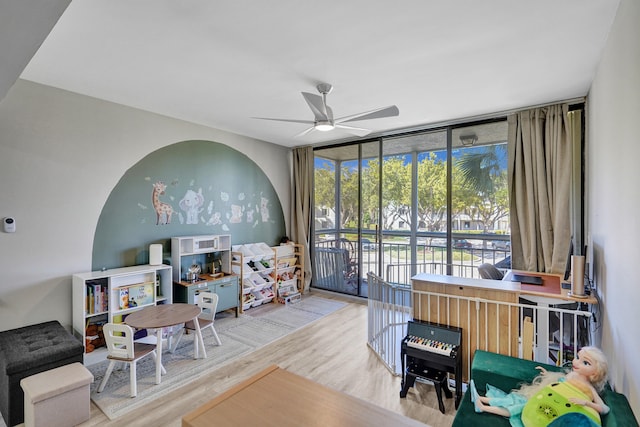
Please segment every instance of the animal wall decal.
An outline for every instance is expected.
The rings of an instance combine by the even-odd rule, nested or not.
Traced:
[[[204,198],[201,188],[197,193],[189,188],[185,194],[185,195],[179,203],[180,208],[185,212],[186,216],[186,224],[198,224],[199,221],[198,216],[203,210]]]
[[[207,226],[221,226],[223,231],[229,231],[229,224],[238,224],[245,222],[255,228],[261,223],[268,224],[272,222],[270,216],[270,200],[264,196],[262,192],[255,194],[248,198],[244,192],[239,192],[234,198],[229,192],[217,190],[210,186],[207,192],[212,193],[218,192],[219,202],[212,199],[208,200],[201,187],[196,191],[190,188],[185,191],[184,195],[178,202],[179,209],[174,209],[170,203],[166,203],[160,200],[160,196],[173,200],[173,196],[168,196],[166,192],[168,187],[162,179],[153,184],[152,200],[154,209],[156,213],[156,225],[170,224],[174,213],[178,215],[179,224],[192,225],[203,224]],[[175,180],[171,183],[171,187],[178,187],[179,182]],[[148,208],[139,202],[138,207],[143,210]],[[189,186],[193,187],[197,183],[193,179]],[[153,182],[150,177],[145,177],[146,181]],[[143,218],[141,223],[146,223]],[[219,209],[215,207],[219,203]]]
[[[162,180],[153,184],[152,202],[156,212],[157,218],[156,225],[163,224],[170,224],[173,212],[173,208],[170,204],[166,203],[160,201],[159,196],[165,194],[166,186]]]

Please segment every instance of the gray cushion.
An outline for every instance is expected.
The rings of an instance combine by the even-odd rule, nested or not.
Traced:
[[[11,375],[45,364],[72,357],[84,352],[83,345],[56,321],[52,321],[33,325],[7,331],[0,332],[0,350],[2,354],[0,358],[0,365],[4,365],[4,373]]]

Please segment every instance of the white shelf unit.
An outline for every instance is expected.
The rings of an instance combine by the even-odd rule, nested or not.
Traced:
[[[173,237],[171,240],[171,260],[173,268],[173,281],[178,282],[186,280],[186,274],[190,265],[195,264],[199,264],[203,273],[215,273],[214,262],[219,262],[223,273],[231,273],[231,235],[199,235],[197,236],[191,236]]]
[[[172,303],[172,267],[167,265],[141,265],[137,266],[75,274],[72,277],[72,318],[74,333],[82,342],[86,343],[86,330],[88,325],[122,321],[122,316],[150,305],[166,303]],[[85,365],[88,357],[99,360],[106,358],[106,352],[96,348],[93,353],[85,353]],[[120,300],[126,292],[126,304]]]
[[[240,277],[240,288],[241,308],[242,312],[250,308],[271,302],[275,299],[275,251],[265,243],[250,243],[248,244],[233,246],[232,272]]]

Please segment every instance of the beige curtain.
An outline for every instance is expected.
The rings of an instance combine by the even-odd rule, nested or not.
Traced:
[[[570,207],[572,164],[572,139],[568,116],[568,105],[565,104],[527,110],[508,116],[509,184],[511,217],[512,269],[552,273],[564,273],[571,235]]]
[[[312,210],[314,206],[312,198],[313,192],[313,175],[314,171],[313,162],[313,150],[311,146],[299,147],[293,150],[293,206],[292,229],[292,238],[294,242],[303,244],[305,246],[304,255],[305,276],[304,293],[308,292],[310,286],[312,274],[311,261],[309,252],[311,232]]]

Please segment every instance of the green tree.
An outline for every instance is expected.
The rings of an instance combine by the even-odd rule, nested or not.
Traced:
[[[418,165],[418,202],[417,211],[419,223],[423,224],[427,231],[444,231],[445,227],[447,205],[446,168],[446,162],[438,162],[435,152],[431,152],[428,156],[420,161]]]
[[[341,185],[340,203],[341,223],[341,227],[350,228],[354,228],[358,226],[359,209],[358,186],[359,174],[356,160],[341,163],[340,175]]]
[[[335,209],[335,162],[327,160],[324,160],[320,168],[316,167],[314,171],[314,191],[315,207],[321,207]]]
[[[391,229],[397,221],[404,221],[407,225],[411,226],[411,163],[407,163],[404,156],[392,156],[384,159],[383,168],[382,186],[383,200],[382,219],[384,229]]]
[[[378,224],[379,214],[378,216],[379,204],[379,192],[380,162],[376,159],[372,159],[370,160],[364,160],[361,170],[361,187],[362,191],[361,210],[364,225],[371,224]]]

